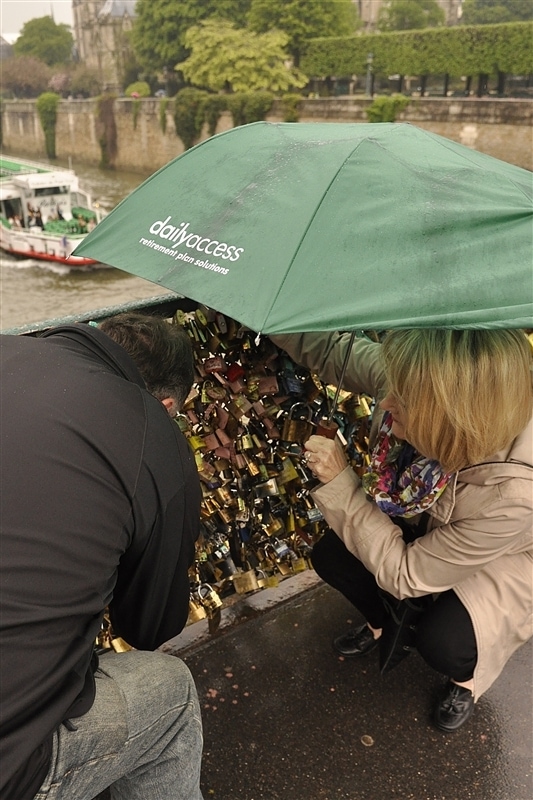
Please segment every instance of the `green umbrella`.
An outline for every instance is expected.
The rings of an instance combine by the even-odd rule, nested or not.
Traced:
[[[533,325],[533,238],[532,173],[408,124],[259,123],[238,127],[208,139],[167,164],[136,189],[87,236],[75,251],[149,280],[231,316],[253,330],[268,333],[437,326],[470,327],[529,327]]]

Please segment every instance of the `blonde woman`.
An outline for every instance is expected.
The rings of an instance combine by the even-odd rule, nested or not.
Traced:
[[[477,700],[497,678],[513,652],[532,636],[533,514],[532,350],[522,331],[421,329],[390,332],[382,345],[356,338],[343,386],[352,392],[366,392],[378,399],[371,432],[372,462],[362,481],[349,466],[339,442],[313,435],[306,443],[307,462],[320,483],[312,495],[331,528],[314,548],[313,561],[317,573],[342,593],[364,614],[365,624],[335,639],[334,648],[345,656],[361,656],[378,647],[402,647],[402,636],[397,637],[402,614],[417,616],[413,643],[429,665],[449,679],[434,713],[434,725],[445,733],[457,730],[470,718]],[[278,345],[329,383],[336,383],[349,340],[345,334],[305,334],[273,337]]]

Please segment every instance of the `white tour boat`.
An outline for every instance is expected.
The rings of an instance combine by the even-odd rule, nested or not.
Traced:
[[[0,156],[0,248],[15,256],[62,263],[74,267],[98,263],[90,258],[71,256],[73,250],[90,230],[98,223],[105,213],[93,203],[89,194],[80,188],[77,176],[72,170],[7,156]]]

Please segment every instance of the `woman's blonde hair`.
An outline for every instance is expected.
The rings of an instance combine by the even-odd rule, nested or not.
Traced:
[[[418,329],[392,331],[384,339],[383,350],[390,391],[406,413],[406,438],[423,455],[438,460],[446,471],[454,472],[467,466],[483,462],[500,450],[509,446],[528,423],[533,408],[532,367],[532,349],[523,331],[515,330],[477,330]]]

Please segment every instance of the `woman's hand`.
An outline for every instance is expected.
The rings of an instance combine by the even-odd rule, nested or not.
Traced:
[[[329,482],[343,471],[348,464],[342,444],[337,437],[333,440],[317,435],[313,435],[304,443],[306,461],[313,474],[324,484]]]

